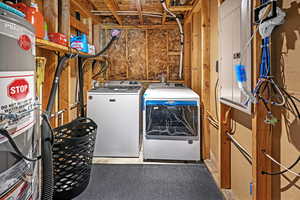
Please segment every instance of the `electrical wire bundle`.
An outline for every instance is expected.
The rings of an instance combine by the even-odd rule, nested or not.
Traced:
[[[260,67],[259,78],[256,86],[253,93],[256,98],[263,103],[267,111],[265,123],[270,124],[274,126],[279,120],[273,115],[271,110],[271,106],[276,106],[283,107],[291,111],[298,118],[300,118],[300,114],[295,101],[300,102],[300,100],[295,97],[291,95],[282,87],[278,83],[271,73],[271,63],[270,42],[270,38],[273,28],[278,25],[282,24],[284,20],[285,14],[280,8],[276,7],[277,17],[264,21],[264,19],[270,15],[268,8],[271,7],[266,7],[260,11],[261,13],[265,12],[261,16],[260,22],[258,26],[260,31],[261,36],[263,37],[262,44],[262,55]],[[261,3],[265,4],[269,2],[269,0],[262,0]]]
[[[300,116],[299,110],[296,104],[296,101],[300,103],[299,99],[291,95],[282,87],[279,84],[276,80],[271,74],[271,63],[270,42],[270,38],[273,30],[275,26],[282,24],[285,14],[280,8],[276,7],[276,17],[263,23],[259,24],[260,33],[263,39],[261,49],[262,47],[262,57],[260,66],[260,70],[259,79],[255,89],[254,90],[254,96],[258,98],[259,101],[262,101],[268,113],[266,118],[265,123],[272,125],[275,125],[278,121],[273,115],[271,110],[271,106],[277,106],[282,107],[288,110],[299,120]],[[285,166],[279,162],[274,158],[263,150],[262,153],[269,159],[276,164],[284,169],[283,171],[273,172],[262,171],[262,174],[269,175],[280,175],[289,172],[300,178],[300,173],[297,173],[291,170],[300,162],[300,155],[296,160],[289,168]],[[268,0],[261,0],[262,5],[271,2]],[[267,17],[269,17],[269,13],[267,13]]]

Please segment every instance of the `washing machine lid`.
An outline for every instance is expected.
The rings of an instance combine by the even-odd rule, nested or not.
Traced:
[[[140,94],[141,92],[141,87],[137,86],[138,87],[130,87],[124,86],[126,87],[121,86],[123,87],[118,86],[120,87],[110,87],[96,88],[89,91],[89,94],[96,94],[94,95],[101,94],[125,94],[123,95],[130,94]]]
[[[142,87],[142,86],[141,82],[135,81],[117,80],[113,80],[115,81],[109,81],[104,84],[104,87]]]
[[[199,95],[192,90],[193,89],[186,88],[182,87],[184,88],[148,88],[144,94],[144,98],[147,99],[199,99]]]
[[[187,87],[183,85],[185,84],[179,83],[172,83],[166,82],[168,83],[154,83],[150,84],[148,88],[185,88]]]

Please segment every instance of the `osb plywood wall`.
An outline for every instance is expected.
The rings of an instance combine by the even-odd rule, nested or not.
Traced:
[[[105,78],[109,80],[128,80],[126,79],[135,80],[160,80],[163,75],[168,80],[179,80],[178,74],[179,72],[179,49],[180,45],[179,40],[179,32],[177,29],[171,30],[165,30],[153,29],[149,30],[137,29],[122,30],[122,32],[118,40],[114,42],[112,46],[106,54],[106,56],[109,62],[109,68]],[[110,40],[110,30],[102,30],[101,43],[102,47]]]

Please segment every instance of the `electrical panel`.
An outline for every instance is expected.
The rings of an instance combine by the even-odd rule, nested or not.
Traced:
[[[251,39],[251,1],[247,0],[231,0],[223,2],[220,8],[220,44],[219,42],[220,50],[219,76],[220,84],[220,101],[225,104],[250,114],[251,112],[251,103],[238,86],[235,71],[235,66],[239,64],[246,66],[246,73],[247,77],[246,86],[247,90],[251,91],[251,75],[252,63],[251,42],[249,42]]]

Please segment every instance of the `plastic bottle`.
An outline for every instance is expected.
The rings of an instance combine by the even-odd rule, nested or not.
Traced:
[[[31,7],[30,7],[23,3],[17,3],[19,4],[14,4],[13,7],[19,10],[25,14],[26,16],[26,20],[30,22],[35,28],[36,32],[36,37],[43,39],[45,34],[44,29],[44,19],[42,14],[38,10],[38,5],[35,3],[31,3]]]

